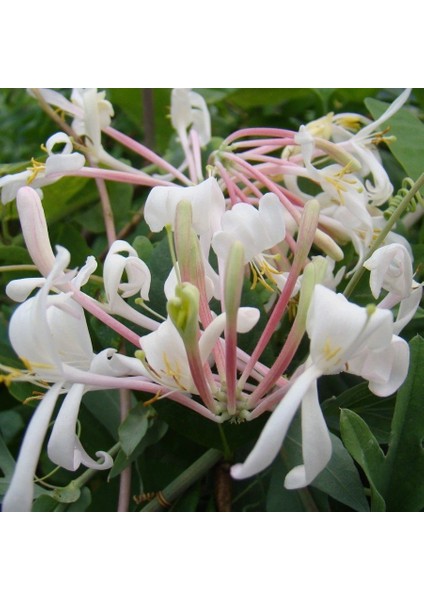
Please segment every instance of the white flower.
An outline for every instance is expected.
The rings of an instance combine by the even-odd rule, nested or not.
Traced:
[[[409,248],[402,243],[395,242],[377,249],[368,260],[364,263],[364,267],[370,270],[370,286],[372,293],[375,298],[379,297],[383,288],[388,293],[378,306],[390,309],[399,303],[399,308],[394,327],[394,333],[398,334],[414,316],[421,300],[422,294],[422,285],[413,280],[413,268]]]
[[[321,375],[332,374],[347,371],[368,379],[370,389],[377,395],[388,395],[394,392],[403,382],[407,374],[409,359],[409,349],[407,343],[393,334],[393,318],[390,311],[382,309],[364,309],[349,302],[340,294],[336,294],[321,285],[316,285],[307,318],[307,332],[310,339],[310,355],[301,374],[297,376],[292,385],[267,422],[254,448],[244,463],[233,466],[231,473],[237,479],[249,477],[261,471],[271,464],[279,450],[297,409],[302,405],[302,447],[304,464],[294,468],[286,475],[285,486],[289,489],[303,487],[311,483],[325,467],[331,456],[331,441],[319,406],[317,390],[317,380]]]
[[[50,137],[46,143],[46,148],[48,156],[45,164],[32,159],[32,166],[27,168],[25,171],[10,175],[7,175],[0,178],[0,187],[2,191],[2,203],[6,204],[15,199],[19,190],[25,186],[29,186],[35,189],[38,195],[42,198],[42,192],[41,188],[56,182],[60,177],[68,172],[79,170],[85,165],[85,157],[81,154],[77,152],[73,152],[73,147],[70,138],[64,132],[59,132]],[[54,148],[58,145],[65,144],[61,151],[55,153]]]
[[[86,145],[92,152],[93,158],[100,160],[103,155],[103,148],[101,142],[101,131],[110,125],[111,118],[114,114],[113,105],[105,99],[105,92],[99,92],[94,88],[76,88],[72,90],[71,101],[80,111],[76,114],[72,123],[72,127],[79,136],[84,136]]]
[[[183,341],[178,331],[169,317],[155,331],[145,336],[141,337],[140,344],[145,355],[146,375],[168,388],[190,393],[197,393],[190,371],[189,362]],[[226,312],[217,316],[202,333],[199,340],[199,352],[202,365],[207,362],[217,341],[223,332],[226,324]],[[237,332],[244,333],[250,331],[258,321],[260,314],[256,308],[243,307],[238,310],[237,321]]]
[[[103,271],[105,290],[109,306],[112,311],[115,311],[117,305],[122,303],[121,298],[127,298],[139,293],[144,300],[148,300],[151,280],[151,274],[146,264],[138,256],[134,248],[128,243],[121,240],[116,240],[112,245],[106,257]],[[126,275],[126,281],[122,283],[124,272]],[[122,256],[122,252],[128,253],[127,257]]]
[[[48,455],[58,465],[74,471],[81,463],[91,468],[106,469],[112,465],[112,458],[105,452],[95,453],[103,462],[98,463],[88,456],[76,436],[76,426],[80,402],[86,390],[100,388],[97,375],[109,375],[116,377],[133,373],[135,359],[119,356],[114,349],[106,349],[98,355],[94,354],[83,309],[70,297],[71,293],[48,294],[69,261],[69,252],[59,247],[52,271],[44,280],[41,288],[35,296],[22,303],[13,313],[9,327],[9,336],[13,348],[30,370],[36,380],[55,383],[44,396],[36,410],[28,428],[18,459],[15,472],[3,503],[3,510],[17,511],[30,510],[33,491],[33,478],[44,438],[59,395],[65,391],[66,396],[57,416],[48,445]]]
[[[209,244],[214,232],[220,229],[221,218],[225,211],[225,199],[216,179],[210,177],[201,183],[192,187],[172,186],[158,186],[153,188],[149,194],[145,205],[144,218],[152,232],[159,232],[168,224],[174,229],[176,210],[179,203],[183,200],[189,201],[192,207],[193,227],[201,239],[206,239]]]
[[[285,210],[277,196],[272,193],[267,193],[260,199],[258,209],[251,205],[243,203],[235,204],[231,209],[223,214],[221,221],[221,229],[213,236],[212,246],[216,254],[221,258],[226,258],[234,241],[238,241],[242,243],[244,249],[245,263],[249,262],[285,239]]]
[[[363,266],[370,271],[370,287],[374,298],[379,298],[382,289],[397,295],[401,299],[408,297],[411,292],[413,277],[412,262],[409,253],[405,247],[398,243],[393,243],[376,250]]]
[[[211,124],[209,112],[204,98],[199,94],[189,89],[181,88],[177,88],[172,90],[171,99],[171,121],[175,130],[179,133],[180,137],[191,127],[198,133],[201,145],[204,146],[211,140]]]

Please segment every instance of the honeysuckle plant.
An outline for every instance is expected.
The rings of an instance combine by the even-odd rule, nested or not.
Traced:
[[[5,253],[5,317],[10,347],[0,365],[2,382],[13,406],[5,412],[24,415],[28,425],[10,433],[0,417],[3,511],[54,510],[59,507],[96,510],[96,485],[113,502],[112,480],[119,475],[117,510],[153,510],[179,506],[199,478],[209,490],[207,497],[196,496],[197,510],[245,510],[251,499],[256,510],[293,510],[293,506],[325,510],[392,510],[397,506],[391,482],[401,478],[397,464],[418,459],[413,448],[424,417],[410,434],[405,422],[417,407],[423,383],[415,370],[423,350],[419,337],[408,343],[419,328],[421,291],[419,264],[412,262],[421,237],[401,223],[401,216],[419,200],[423,177],[396,192],[386,145],[410,176],[404,143],[397,147],[390,126],[401,136],[403,119],[412,119],[424,142],[424,127],[409,107],[415,102],[412,90],[401,91],[391,104],[371,104],[364,114],[353,112],[347,102],[344,112],[298,116],[273,126],[229,127],[227,98],[188,89],[174,89],[168,96],[168,148],[156,151],[120,129],[119,113],[106,92],[92,88],[64,92],[34,88],[28,91],[58,129],[41,148],[47,154],[1,176],[4,248],[19,249],[17,264]],[[424,509],[424,480],[417,475],[414,509]],[[226,126],[221,139],[214,136],[214,118]],[[148,112],[151,101],[145,104],[145,119],[158,120]],[[29,420],[26,401],[36,408]]]

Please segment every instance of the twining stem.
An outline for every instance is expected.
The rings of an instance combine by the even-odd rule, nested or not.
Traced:
[[[374,242],[371,246],[368,253],[362,261],[359,269],[355,272],[343,293],[345,297],[349,297],[353,291],[362,276],[366,270],[363,265],[382,244],[387,236],[408,206],[411,201],[424,184],[424,173],[422,173],[410,190],[388,220],[385,226]]]
[[[165,509],[167,504],[170,505],[197,481],[205,475],[218,461],[222,459],[223,455],[221,451],[214,449],[210,449],[182,473],[159,494],[142,509],[141,512],[150,512],[161,511]]]

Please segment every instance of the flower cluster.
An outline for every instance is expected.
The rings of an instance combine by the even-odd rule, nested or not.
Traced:
[[[318,401],[317,382],[321,376],[347,372],[364,378],[375,395],[388,396],[399,388],[408,372],[409,348],[399,333],[412,318],[421,299],[422,287],[413,279],[412,256],[407,240],[389,231],[382,246],[372,252],[374,239],[386,227],[382,208],[394,191],[380,158],[377,144],[385,139],[379,128],[406,100],[410,91],[405,90],[382,117],[373,123],[358,114],[331,114],[302,126],[298,132],[268,128],[243,129],[232,134],[208,156],[206,167],[202,150],[211,140],[211,125],[207,106],[201,95],[185,88],[172,91],[171,120],[185,157],[179,168],[111,126],[113,109],[104,94],[92,89],[73,90],[70,101],[54,90],[31,90],[44,104],[62,111],[64,129],[46,141],[46,163],[34,163],[26,171],[0,178],[3,204],[15,200],[26,246],[42,277],[14,280],[5,289],[11,299],[20,303],[10,320],[10,342],[28,370],[14,373],[20,379],[36,381],[48,388],[36,410],[25,435],[13,478],[3,503],[3,510],[30,510],[33,494],[33,480],[42,446],[59,398],[63,395],[47,445],[48,458],[58,466],[74,471],[82,464],[93,469],[109,469],[114,460],[104,451],[97,452],[99,462],[88,455],[77,436],[78,411],[84,393],[96,389],[127,389],[143,391],[165,402],[174,401],[216,423],[251,421],[266,412],[272,412],[251,453],[242,464],[234,464],[230,472],[235,479],[249,477],[264,470],[275,459],[297,410],[301,410],[303,463],[288,473],[284,485],[290,489],[308,486],[325,467],[332,453],[330,436]],[[162,286],[167,300],[167,316],[158,316],[153,305],[146,316],[153,273],[128,242],[117,238],[111,223],[108,230],[109,248],[103,264],[103,300],[95,299],[82,290],[98,266],[92,255],[79,270],[69,271],[70,255],[64,247],[52,248],[42,202],[42,187],[69,175],[96,179],[103,204],[108,202],[103,181],[118,181],[151,188],[143,206],[144,220],[152,233],[166,232],[173,266]],[[132,357],[108,347],[95,354],[85,316],[87,311],[133,346]],[[363,266],[370,271],[370,289],[378,304],[359,307],[336,290]],[[102,145],[104,134],[151,163],[145,172],[111,156]],[[289,324],[288,333],[271,367],[261,356],[282,323]],[[258,330],[257,343],[250,355],[243,350],[243,335]],[[261,300],[256,306],[244,305],[246,281]],[[354,248],[354,262],[338,267],[347,244]],[[309,355],[302,358],[297,351],[306,335],[309,340]]]

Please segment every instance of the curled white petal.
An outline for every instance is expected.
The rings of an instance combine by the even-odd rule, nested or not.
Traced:
[[[105,290],[109,306],[111,310],[115,310],[119,304],[122,304],[121,296],[124,298],[130,297],[138,293],[144,300],[148,300],[151,280],[151,276],[150,271],[145,263],[140,259],[132,246],[124,241],[118,239],[111,247],[105,260],[103,273]],[[121,255],[120,252],[128,252],[127,257]],[[121,282],[125,272],[127,281]]]
[[[2,512],[15,512],[30,511],[33,498],[33,481],[43,442],[62,386],[62,382],[58,382],[46,393],[34,413],[25,434],[11,482],[2,503]]]
[[[98,463],[89,457],[82,446],[76,435],[76,426],[80,404],[86,387],[82,384],[74,384],[66,395],[55,421],[51,435],[48,444],[48,456],[54,463],[68,470],[73,471],[77,470],[81,464],[91,468],[101,470],[110,468],[113,463],[112,459],[106,452],[98,452],[95,454],[103,459],[102,463]]]

